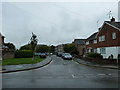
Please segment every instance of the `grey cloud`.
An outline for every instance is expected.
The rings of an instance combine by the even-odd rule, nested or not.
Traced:
[[[62,43],[72,42],[73,39],[78,38],[86,38],[91,34],[97,31],[97,23],[96,23],[98,19],[100,20],[99,25],[100,27],[104,20],[108,20],[108,18],[105,14],[109,12],[109,10],[112,10],[115,17],[117,18],[118,14],[116,8],[117,10],[117,3],[92,3],[47,3],[43,2],[35,3],[29,3],[25,2],[21,3],[14,3],[10,2],[12,3],[3,3],[2,7],[3,9],[3,13],[2,11],[3,17],[2,16],[3,20],[2,24],[3,26],[3,31],[2,31],[6,38],[6,42],[13,42],[19,49],[20,45],[27,44],[31,36],[31,32],[34,32],[38,37],[39,43],[52,44],[56,45]]]

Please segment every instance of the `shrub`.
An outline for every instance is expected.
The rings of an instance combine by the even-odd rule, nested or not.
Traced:
[[[103,56],[102,55],[98,53],[93,53],[91,52],[86,55],[87,57],[96,58],[103,58]]]
[[[15,58],[29,58],[33,57],[33,51],[29,50],[19,50],[15,52]]]

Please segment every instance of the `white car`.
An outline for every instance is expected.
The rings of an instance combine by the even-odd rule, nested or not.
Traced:
[[[68,53],[63,53],[62,56],[63,60],[64,59],[72,60],[72,56]]]

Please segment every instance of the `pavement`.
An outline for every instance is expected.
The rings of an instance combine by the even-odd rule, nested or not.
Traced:
[[[40,68],[49,64],[52,60],[52,59],[49,55],[46,59],[38,63],[32,64],[28,64],[14,65],[10,65],[2,66],[2,71],[1,69],[0,73],[8,73],[12,72],[23,71],[35,69]]]
[[[119,69],[120,70],[119,66],[118,65],[114,65],[110,64],[112,65],[108,64],[103,64],[105,65],[100,64],[87,61],[81,59],[75,58],[72,60],[80,64],[94,67],[106,68],[113,69]]]

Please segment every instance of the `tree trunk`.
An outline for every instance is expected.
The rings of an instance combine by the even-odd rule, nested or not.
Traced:
[[[34,55],[35,51],[33,51],[33,56],[32,60],[34,60]]]
[[[34,60],[34,56],[33,55],[32,60]]]

